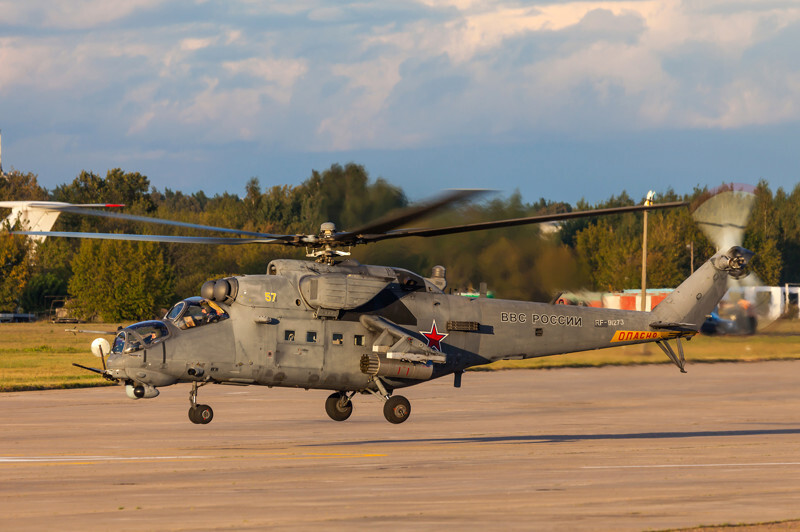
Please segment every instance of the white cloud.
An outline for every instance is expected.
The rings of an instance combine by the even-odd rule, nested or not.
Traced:
[[[792,91],[793,76],[773,80],[770,86],[756,79],[752,67],[742,58],[748,51],[773,39],[781,32],[800,22],[800,7],[793,4],[766,4],[755,2],[737,6],[706,2],[695,5],[672,0],[665,2],[572,2],[525,7],[485,2],[450,2],[460,10],[459,16],[433,28],[425,22],[373,36],[373,41],[391,45],[411,56],[446,54],[454,64],[463,64],[476,85],[484,84],[486,100],[493,100],[486,74],[500,76],[508,87],[502,95],[536,93],[524,108],[518,98],[505,106],[489,103],[497,113],[497,122],[519,123],[510,113],[522,113],[531,119],[532,129],[538,124],[563,130],[586,125],[570,108],[583,108],[587,102],[576,100],[576,92],[588,86],[594,89],[594,107],[601,111],[605,105],[616,106],[616,114],[625,116],[627,123],[601,121],[596,127],[648,128],[735,127],[798,120],[798,94]],[[713,52],[704,58],[711,63],[721,58],[730,63],[725,70],[732,79],[719,79],[722,88],[715,94],[720,100],[719,106],[707,106],[707,98],[690,72],[682,72],[680,68],[665,71],[663,63],[697,46]],[[516,38],[535,40],[546,36],[555,37],[568,34],[572,50],[557,46],[545,56],[526,66],[495,71],[508,42]],[[643,32],[631,43],[620,45],[586,32],[589,26],[581,23],[597,10],[604,10],[616,17],[635,16],[642,20]],[[608,94],[612,88],[619,89],[630,101],[611,102]],[[775,65],[780,72],[791,65]],[[597,38],[583,43],[575,39]],[[629,113],[631,103],[639,108]]]
[[[643,1],[555,2],[534,4],[481,0],[458,0],[389,6],[381,2],[331,5],[322,1],[175,4],[166,0],[139,0],[117,4],[92,0],[20,3],[0,0],[7,36],[0,38],[0,89],[3,120],[26,120],[20,109],[45,100],[54,113],[85,117],[86,136],[119,131],[124,143],[142,137],[170,142],[258,140],[300,150],[338,150],[411,147],[466,138],[493,140],[557,130],[566,135],[611,129],[631,131],[662,128],[735,128],[800,120],[800,74],[789,50],[799,46],[800,8],[796,3]],[[214,13],[214,20],[195,21],[204,12]]]
[[[0,1],[0,13],[3,13],[3,22],[12,25],[22,25],[47,28],[72,29],[85,29],[120,20],[136,12],[149,9],[168,3],[166,0],[127,0],[123,2],[110,2],[102,0],[27,0],[23,2],[12,0]]]
[[[180,41],[179,46],[180,50],[190,52],[200,50],[208,47],[212,45],[216,42],[216,38],[186,38]]]
[[[222,63],[222,67],[232,74],[243,74],[257,79],[262,85],[262,93],[282,104],[288,104],[292,96],[292,88],[299,78],[307,72],[308,69],[305,60],[278,59],[270,57],[252,57],[246,59]]]

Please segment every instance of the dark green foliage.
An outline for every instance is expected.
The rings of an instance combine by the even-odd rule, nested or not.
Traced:
[[[767,183],[761,180],[756,188],[756,201],[746,231],[744,247],[756,251],[756,255],[751,262],[751,268],[764,284],[773,286],[778,284],[781,275],[782,265],[782,257],[778,247],[781,234],[781,221],[778,216],[778,208]]]
[[[616,290],[641,288],[643,214],[624,214],[579,222],[586,225],[574,233],[575,250],[587,265],[591,280],[591,287],[597,290]],[[690,274],[692,244],[694,251],[694,265],[698,266],[715,252],[694,223],[688,209],[679,208],[648,213],[648,253],[647,286],[652,287],[675,287]],[[583,205],[580,210],[638,204],[644,201],[634,202],[624,191],[618,198],[612,197],[609,201],[593,206]],[[680,197],[671,190],[657,196],[657,202],[693,201],[702,194],[704,190],[695,190],[692,195]]]
[[[30,243],[26,237],[16,236],[5,234],[0,234],[0,312],[15,312],[19,306],[19,302],[31,273],[31,264],[29,258]]]
[[[515,227],[429,238],[412,238],[386,242],[360,248],[355,253],[357,259],[365,263],[386,264],[408,268],[426,276],[430,274],[433,266],[439,264],[446,266],[449,286],[457,290],[478,290],[481,282],[486,282],[497,297],[528,300],[550,300],[557,292],[584,287],[588,281],[583,267],[572,249],[564,245],[556,235],[542,234],[537,226]],[[518,192],[509,197],[450,210],[419,225],[444,226],[508,218],[517,218],[549,213],[565,207],[541,201],[532,205],[525,204]]]
[[[151,243],[109,240],[84,240],[72,264],[74,274],[69,283],[69,291],[77,299],[77,310],[84,318],[99,317],[106,322],[135,321],[156,317],[160,309],[169,305],[174,283],[172,270],[166,262],[159,245]]]
[[[37,176],[31,173],[23,173],[15,170],[0,177],[0,201],[48,200],[48,195],[46,190],[38,185]]]
[[[476,291],[482,281],[499,297],[546,301],[560,291],[581,289],[612,290],[641,287],[642,214],[628,214],[602,218],[573,220],[563,224],[557,233],[543,232],[535,225],[439,237],[392,240],[353,249],[353,258],[365,263],[404,267],[427,276],[435,264],[445,265],[450,288]],[[226,246],[166,245],[49,239],[30,256],[23,251],[28,245],[21,239],[4,240],[0,246],[3,259],[2,296],[7,309],[21,301],[27,310],[43,309],[47,295],[58,295],[66,286],[86,314],[115,321],[132,321],[151,317],[177,299],[198,294],[203,281],[227,275],[263,273],[272,258],[303,258],[306,250],[266,245]],[[123,212],[266,233],[317,233],[322,222],[333,221],[339,230],[350,230],[409,204],[403,190],[379,178],[373,181],[362,166],[351,163],[313,172],[301,185],[262,184],[258,178],[249,179],[241,196],[229,193],[214,196],[151,188],[147,176],[114,168],[103,177],[86,171],[48,194],[31,174],[12,172],[7,180],[0,180],[0,200],[46,199],[79,203],[125,203]],[[758,254],[752,266],[765,283],[800,282],[800,185],[788,194],[779,188],[774,194],[763,180],[757,190],[757,202],[743,243]],[[690,242],[693,246],[695,268],[715,252],[694,224],[687,208],[649,213],[648,220],[648,287],[674,287],[690,274]],[[413,226],[441,226],[642,203],[623,192],[593,206],[583,200],[574,206],[541,198],[527,205],[519,194],[454,208],[415,222]],[[216,233],[63,214],[55,230],[204,235]],[[697,188],[683,197],[669,189],[657,195],[657,201],[697,201],[708,191]]]
[[[33,265],[30,254],[30,243],[28,239],[23,237],[10,236],[2,233],[10,228],[0,226],[0,312],[15,312],[20,303],[33,270]],[[37,176],[31,173],[24,173],[15,170],[0,177],[0,201],[44,200],[48,199],[47,191],[38,185]],[[0,213],[0,223],[5,217],[7,213]]]
[[[64,297],[67,293],[68,277],[61,277],[53,273],[49,272],[35,275],[31,278],[22,294],[20,301],[20,306],[28,312],[39,313],[43,313],[48,311],[50,302],[57,296]]]

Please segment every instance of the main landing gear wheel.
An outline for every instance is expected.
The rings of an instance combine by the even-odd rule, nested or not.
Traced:
[[[384,416],[390,423],[399,424],[405,421],[409,416],[411,412],[410,402],[403,396],[398,395],[388,398],[384,404]]]
[[[189,410],[188,414],[191,421],[196,424],[207,424],[211,422],[213,418],[213,411],[211,407],[207,405],[193,405]]]
[[[353,409],[353,405],[347,395],[340,392],[331,394],[326,400],[325,405],[326,412],[330,418],[336,421],[344,421],[348,419],[352,413]]]

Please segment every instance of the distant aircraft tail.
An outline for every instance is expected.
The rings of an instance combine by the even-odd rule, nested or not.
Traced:
[[[0,201],[0,208],[9,208],[13,211],[3,221],[0,227],[8,225],[9,229],[19,223],[21,229],[29,231],[50,231],[61,213],[75,207],[120,207],[124,205],[112,204],[73,204],[61,202],[39,201]],[[37,235],[28,237],[39,243],[45,241],[46,236]]]

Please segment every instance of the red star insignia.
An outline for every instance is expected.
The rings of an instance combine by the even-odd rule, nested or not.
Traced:
[[[449,335],[447,333],[443,334],[438,331],[436,325],[435,320],[433,320],[432,326],[430,331],[419,331],[427,340],[428,347],[440,352],[442,351],[440,342]]]

